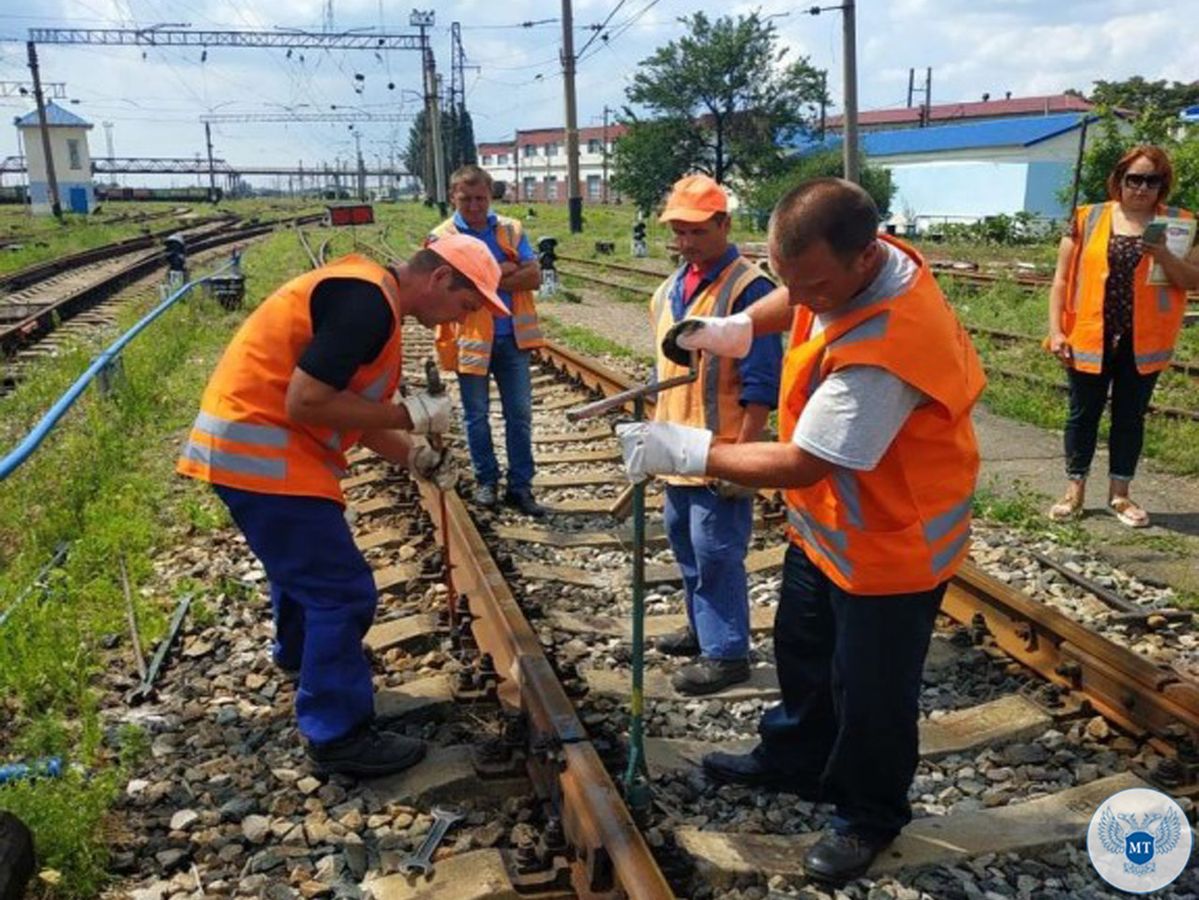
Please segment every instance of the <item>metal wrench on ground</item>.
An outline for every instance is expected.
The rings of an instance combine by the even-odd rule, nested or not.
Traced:
[[[417,851],[403,859],[398,867],[403,874],[428,874],[433,867],[432,856],[450,827],[462,819],[462,815],[446,809],[435,808],[433,811],[434,821]]]

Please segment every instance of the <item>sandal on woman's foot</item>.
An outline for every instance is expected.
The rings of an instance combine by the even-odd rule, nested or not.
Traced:
[[[1128,497],[1114,497],[1109,500],[1109,507],[1122,524],[1132,528],[1140,528],[1147,527],[1150,523],[1148,514]]]
[[[1067,493],[1063,498],[1054,504],[1048,512],[1048,517],[1054,521],[1066,521],[1079,517],[1082,512],[1084,501],[1083,496]]]

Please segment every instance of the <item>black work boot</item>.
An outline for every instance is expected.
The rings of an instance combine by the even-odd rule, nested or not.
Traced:
[[[701,650],[696,633],[691,627],[689,626],[661,636],[654,641],[654,647],[660,652],[667,655],[692,657],[700,655]]]
[[[703,772],[710,780],[723,784],[731,784],[755,787],[795,794],[806,800],[816,802],[821,799],[819,789],[811,779],[806,779],[773,765],[759,744],[752,752],[742,754],[716,751],[704,755],[701,762]]]
[[[318,744],[308,743],[306,750],[307,756],[317,774],[323,775],[334,774],[371,777],[391,774],[412,766],[424,757],[427,748],[423,741],[380,729],[371,723],[355,729],[349,734],[337,740]]]
[[[534,498],[531,490],[527,488],[521,489],[508,489],[503,497],[505,503],[518,509],[526,515],[536,518],[544,517],[547,511]]]
[[[498,493],[496,485],[483,483],[476,486],[473,495],[473,500],[476,505],[485,508],[492,508],[496,506],[498,502]]]
[[[857,878],[866,873],[876,856],[892,842],[893,838],[875,838],[852,833],[843,834],[833,831],[824,834],[818,842],[808,849],[804,856],[803,863],[805,874],[814,879],[835,884],[842,884]]]
[[[735,684],[749,680],[750,670],[747,659],[713,659],[702,656],[698,661],[679,670],[672,678],[672,685],[678,692],[689,695],[704,695],[718,692]]]

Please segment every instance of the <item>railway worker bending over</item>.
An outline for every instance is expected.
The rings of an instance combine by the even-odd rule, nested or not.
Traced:
[[[783,198],[772,215],[769,238],[770,263],[785,285],[740,315],[679,323],[666,343],[719,356],[744,357],[757,336],[790,328],[791,340],[783,362],[778,443],[721,444],[707,430],[657,422],[619,427],[626,466],[633,481],[655,473],[703,475],[755,486],[785,488],[789,538],[773,638],[783,703],[767,711],[759,724],[760,742],[749,755],[709,753],[702,765],[714,780],[785,790],[836,804],[833,828],[806,852],[803,864],[811,877],[837,882],[857,877],[912,818],[907,795],[918,759],[917,718],[922,666],[945,585],[968,552],[972,496],[980,460],[969,414],[984,385],[983,370],[973,347],[920,255],[899,241],[877,237],[878,213],[869,195],[851,182],[826,177],[802,183]]]
[[[709,694],[749,679],[749,615],[745,558],[752,532],[753,491],[708,477],[666,475],[665,522],[669,540],[683,576],[688,626],[655,642],[662,653],[700,658],[675,674],[672,684],[681,694]],[[658,287],[651,302],[651,324],[661,341],[677,321],[701,316],[720,317],[738,313],[770,292],[774,285],[729,242],[730,222],[726,192],[707,175],[691,175],[676,182],[659,221],[669,224],[685,264]],[[716,443],[738,443],[758,440],[777,398],[782,344],[768,335],[753,341],[746,358],[735,360],[711,356],[703,361],[697,382],[659,394],[654,420],[705,428]],[[655,369],[659,381],[686,374],[687,369],[659,352]]]
[[[347,523],[339,480],[345,475],[347,451],[358,443],[442,486],[452,486],[452,470],[444,455],[410,436],[442,433],[449,428],[451,411],[447,396],[416,393],[396,403],[392,400],[402,372],[401,319],[411,316],[427,328],[483,310],[507,315],[496,293],[501,271],[484,244],[467,236],[455,236],[417,253],[405,264],[383,266],[359,255],[349,255],[283,284],[250,315],[231,341],[210,380],[176,470],[212,484],[268,573],[275,624],[274,661],[285,672],[298,674],[296,713],[309,758],[317,772],[369,776],[398,771],[419,761],[425,750],[423,742],[375,727],[371,671],[361,644],[375,614],[377,595],[372,572],[354,542]]]
[[[532,296],[541,283],[540,267],[519,220],[490,213],[492,177],[477,165],[464,165],[451,174],[450,195],[456,209],[454,216],[437,226],[429,236],[427,246],[451,234],[467,234],[486,242],[502,272],[499,295],[511,316],[497,319],[483,312],[468,316],[459,323],[447,323],[438,329],[437,346],[442,368],[457,371],[469,450],[476,483],[474,502],[485,508],[495,507],[500,498],[498,491],[500,472],[494,449],[489,418],[491,377],[497,384],[504,418],[508,468],[505,502],[536,518],[546,513],[533,497],[532,406],[530,350],[544,345]]]

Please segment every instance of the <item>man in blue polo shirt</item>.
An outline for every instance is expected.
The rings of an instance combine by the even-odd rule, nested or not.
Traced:
[[[658,640],[655,647],[665,654],[700,657],[674,674],[675,690],[692,695],[712,693],[749,678],[749,616],[745,559],[752,531],[753,491],[703,477],[666,476],[665,522],[669,540],[684,579],[688,626]],[[774,289],[761,270],[741,257],[736,246],[729,243],[730,221],[725,191],[707,175],[691,175],[676,183],[659,220],[669,225],[684,264],[658,288],[650,306],[658,347],[675,323],[689,316],[724,317],[739,313]],[[700,361],[698,382],[661,393],[656,400],[655,421],[707,428],[717,443],[741,443],[760,440],[771,409],[777,404],[783,345],[775,336],[754,340],[749,354],[741,361],[709,356]],[[658,351],[657,378],[662,381],[683,374],[686,368]]]
[[[530,351],[543,344],[533,297],[541,278],[537,258],[518,220],[490,213],[492,177],[477,165],[465,165],[451,174],[450,195],[457,212],[430,233],[430,243],[447,234],[462,233],[484,241],[500,265],[502,276],[498,293],[512,315],[498,318],[469,316],[453,326],[453,335],[439,334],[439,345],[453,344],[469,449],[476,482],[475,503],[486,508],[498,504],[500,472],[489,423],[489,383],[493,376],[497,385],[504,417],[508,470],[504,501],[531,516],[541,517],[546,513],[533,497],[532,406]]]

